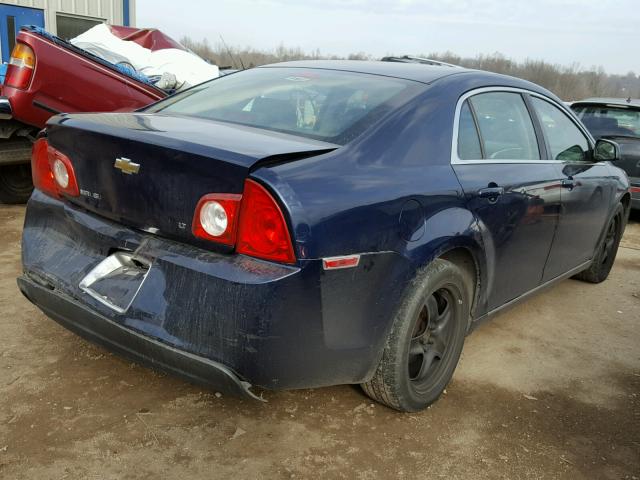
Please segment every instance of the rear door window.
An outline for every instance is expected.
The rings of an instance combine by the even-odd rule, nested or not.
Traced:
[[[470,98],[471,105],[475,112],[484,151],[484,160],[532,160],[541,159],[534,127],[523,97],[518,93],[508,92],[490,92],[476,95]]]
[[[550,158],[554,160],[569,161],[586,161],[589,157],[589,143],[586,137],[569,117],[557,107],[546,101],[537,97],[531,97],[531,102],[538,116],[547,141]]]

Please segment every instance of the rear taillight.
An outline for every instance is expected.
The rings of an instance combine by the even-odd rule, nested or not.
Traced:
[[[630,187],[630,192],[635,193],[640,193],[640,187]]]
[[[240,253],[268,260],[286,263],[295,263],[295,257],[289,232],[283,213],[274,199],[264,187],[251,180],[246,180],[241,208],[236,251]]]
[[[79,196],[79,190],[74,168],[69,158],[61,152],[50,146],[45,138],[40,138],[35,143],[33,147],[31,164],[32,168],[32,175],[34,187],[51,196],[59,197],[63,194],[75,197]]]
[[[237,226],[237,219],[242,195],[232,194],[209,194],[201,198],[197,205],[192,226],[192,230],[195,236],[204,239],[213,241],[227,245],[235,246]]]
[[[68,157],[59,151],[48,145],[48,151],[49,165],[54,177],[58,191],[67,195],[75,197],[79,196],[79,189],[73,165]]]
[[[284,216],[276,201],[264,187],[252,180],[245,180],[243,195],[221,194],[208,194],[201,198],[197,205],[193,221],[192,230],[196,237],[235,247],[237,252],[262,259],[285,263],[295,263],[296,260],[288,227]]]
[[[57,197],[58,195],[54,176],[49,164],[48,149],[48,141],[44,138],[40,138],[33,144],[31,165],[32,169],[32,176],[34,187],[44,193]]]
[[[20,89],[24,89],[29,86],[35,66],[35,55],[32,49],[24,43],[16,43],[11,55],[8,65],[4,85]]]

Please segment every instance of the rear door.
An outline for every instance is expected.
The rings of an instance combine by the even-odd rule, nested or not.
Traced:
[[[538,118],[545,137],[548,159],[556,162],[561,174],[562,182],[561,201],[562,207],[557,231],[543,277],[545,281],[552,279],[584,263],[592,258],[601,234],[607,222],[615,189],[615,180],[611,177],[608,164],[604,162],[592,162],[591,143],[587,136],[574,120],[550,100],[532,95],[531,104]]]
[[[560,202],[560,174],[554,162],[546,161],[545,147],[538,125],[533,121],[525,92],[513,89],[492,88],[469,93],[462,98],[458,106],[452,158],[452,164],[464,191],[468,207],[476,216],[482,229],[489,266],[489,308],[492,310],[534,288],[540,284],[558,221]]]

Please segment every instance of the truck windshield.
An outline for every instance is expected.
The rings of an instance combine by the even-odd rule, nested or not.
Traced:
[[[270,67],[252,69],[225,76],[190,89],[151,106],[146,111],[199,117],[302,136],[344,145],[361,133],[384,114],[404,103],[418,93],[425,86],[416,82],[388,77],[323,69]]]
[[[628,108],[609,105],[576,105],[578,106],[572,107],[577,115],[595,137],[614,136],[640,137],[640,109]]]

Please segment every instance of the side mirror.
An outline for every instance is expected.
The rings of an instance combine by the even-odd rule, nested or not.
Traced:
[[[594,161],[598,162],[603,161],[615,162],[620,159],[620,148],[618,144],[610,140],[602,139],[596,140],[596,142],[593,154]]]

